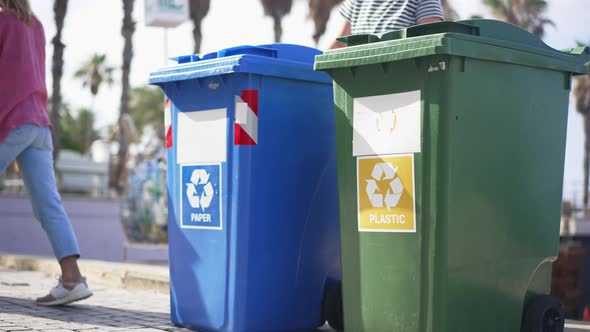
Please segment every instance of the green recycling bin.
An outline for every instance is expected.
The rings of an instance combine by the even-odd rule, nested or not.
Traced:
[[[342,253],[344,330],[351,332],[464,332],[563,331],[563,313],[559,300],[549,296],[552,264],[557,259],[568,105],[573,75],[588,74],[589,50],[584,48],[558,52],[527,31],[509,24],[491,20],[468,20],[423,25],[380,35],[354,35],[341,39],[350,46],[316,56],[315,68],[329,73],[334,80]]]

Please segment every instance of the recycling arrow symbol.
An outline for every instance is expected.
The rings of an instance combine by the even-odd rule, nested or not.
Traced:
[[[192,208],[201,208],[203,212],[206,209],[210,206],[213,199],[214,193],[214,189],[212,185],[209,181],[211,175],[206,171],[202,169],[195,169],[191,175],[190,182],[186,184],[187,188],[186,193],[189,203]],[[197,186],[203,186],[202,193],[199,195],[197,190]]]
[[[373,207],[378,208],[382,208],[385,206],[389,210],[392,208],[397,206],[402,196],[404,188],[400,178],[396,176],[397,174],[397,169],[390,163],[383,162],[385,163],[377,163],[374,168],[371,175],[371,179],[367,180],[366,192]],[[378,183],[379,183],[383,181],[388,182],[387,189],[384,196],[379,187]]]

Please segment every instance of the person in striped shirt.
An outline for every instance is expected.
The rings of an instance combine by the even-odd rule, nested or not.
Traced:
[[[444,16],[442,6],[440,0],[344,0],[340,8],[340,14],[344,17],[345,21],[339,35],[344,36],[355,34],[377,34],[393,30],[401,29],[416,25],[436,22],[444,20]],[[330,49],[345,47],[344,43],[336,41],[331,45]]]

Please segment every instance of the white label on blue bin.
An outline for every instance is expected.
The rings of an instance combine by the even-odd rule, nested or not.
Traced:
[[[393,94],[356,98],[353,105],[354,111],[353,124],[354,128],[353,139],[353,156],[359,156],[416,153],[421,152],[421,91],[415,91]]]
[[[227,130],[228,126],[227,109],[222,109],[204,110],[189,112],[179,112],[176,120],[177,130],[177,142],[174,142],[177,150],[177,163],[182,165],[215,162],[225,162],[227,157]]]
[[[181,165],[181,186],[180,190],[181,194],[180,212],[181,220],[181,228],[219,230],[223,230],[222,199],[222,183],[221,164],[211,164],[209,165]]]

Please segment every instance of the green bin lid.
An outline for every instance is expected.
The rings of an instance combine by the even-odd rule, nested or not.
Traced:
[[[517,26],[497,20],[474,19],[455,22],[448,21],[414,26],[406,29],[392,31],[380,35],[362,34],[339,38],[340,41],[347,43],[348,47],[329,51],[316,57],[315,70],[325,70],[354,67],[396,61],[441,54],[451,55],[503,62],[562,71],[577,74],[590,74],[590,49],[586,47],[575,48],[561,51],[551,48],[536,36]]]

